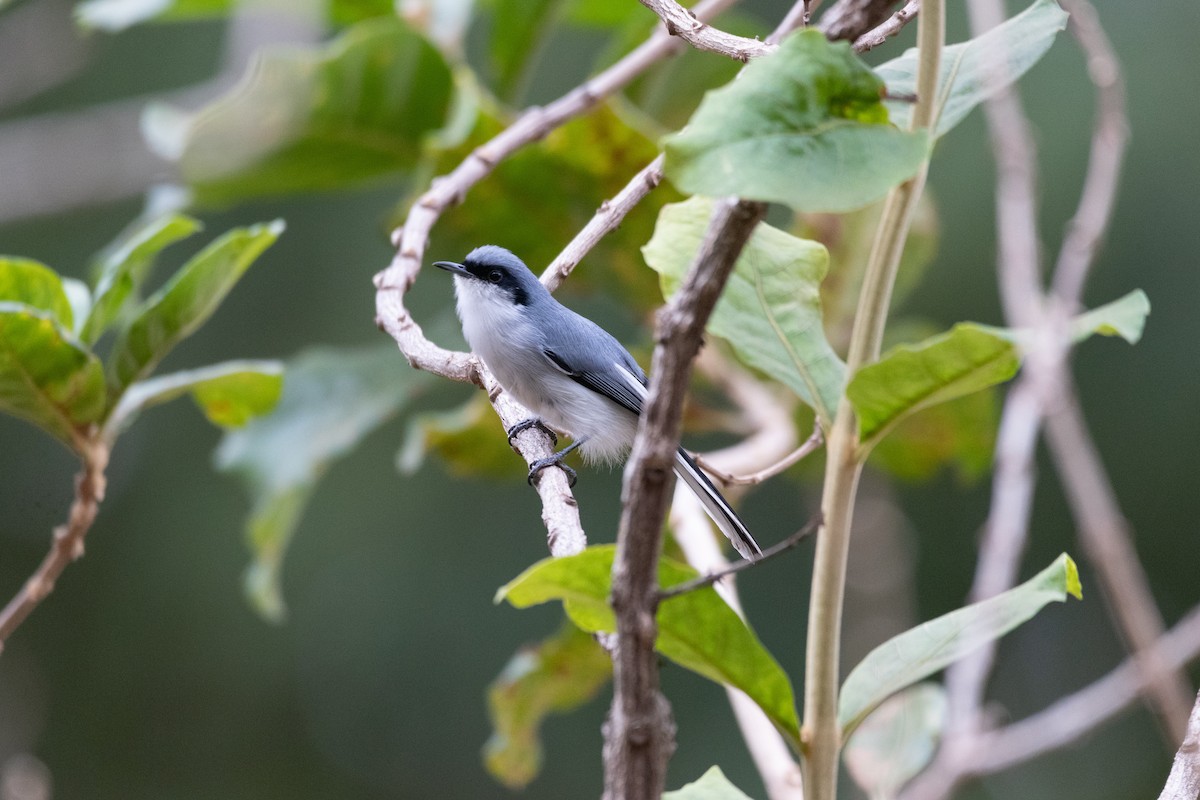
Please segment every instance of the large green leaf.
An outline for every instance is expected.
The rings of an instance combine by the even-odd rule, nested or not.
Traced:
[[[852,671],[844,682],[839,698],[839,720],[845,738],[884,700],[893,694],[937,672],[983,645],[1000,637],[1029,619],[1050,602],[1064,602],[1069,594],[1081,599],[1081,589],[1076,564],[1064,553],[1050,566],[1023,584],[994,597],[951,612],[894,637],[873,650]]]
[[[727,86],[709,92],[684,130],[664,138],[665,172],[683,192],[715,196],[734,195],[757,200],[785,203],[800,211],[845,211],[861,207],[883,196],[893,186],[915,174],[927,155],[927,138],[923,132],[905,132],[891,125],[881,99],[883,82],[853,54],[848,43],[831,43],[817,30],[805,30],[787,37],[776,52],[752,62]]]
[[[283,363],[276,361],[230,361],[211,366],[154,377],[130,385],[110,415],[105,429],[111,439],[130,424],[142,410],[190,393],[205,416],[214,424],[226,428],[242,427],[253,418],[272,411],[279,398],[283,382]]]
[[[903,345],[886,352],[878,362],[863,367],[851,379],[845,391],[857,414],[861,447],[870,449],[899,422],[920,409],[990,387],[1009,379],[1019,367],[1023,347],[1029,344],[1030,332],[960,322],[948,333],[932,337],[914,345]],[[1117,300],[1080,315],[1071,321],[1070,332],[1075,343],[1095,334],[1121,337],[1133,344],[1140,339],[1150,307],[1144,291],[1136,290]]]
[[[284,229],[283,220],[230,231],[187,262],[158,292],[139,307],[127,327],[120,332],[114,345],[109,365],[111,382],[118,392],[135,380],[143,378],[176,344],[199,328],[214,312],[227,294],[258,256],[277,239]]]
[[[25,419],[48,431],[70,447],[74,446],[78,431],[103,416],[106,398],[103,372],[100,361],[47,311],[19,303],[0,301],[0,410]]]
[[[794,237],[764,223],[758,226],[747,243],[708,324],[708,331],[729,341],[743,361],[788,386],[828,424],[836,411],[843,385],[845,367],[826,340],[822,325],[819,287],[827,271],[828,255],[820,243]],[[653,237],[642,250],[647,263],[660,274],[664,296],[675,293],[702,241],[712,209],[711,201],[699,197],[663,207]]]
[[[903,418],[925,407],[944,402],[1006,381],[1016,373],[1020,363],[1019,351],[1012,341],[987,328],[969,323],[961,323],[948,332],[914,345],[903,345],[890,350],[878,362],[863,367],[851,378],[846,391],[857,415],[861,447],[870,448]]]
[[[257,196],[340,188],[414,167],[420,156],[425,138],[445,125],[453,91],[452,73],[442,56],[428,41],[395,18],[360,23],[329,44],[313,49],[277,48],[260,54],[239,86],[192,116],[160,107],[148,111],[145,123],[148,139],[159,154],[178,161],[180,172],[201,203],[225,204]]]
[[[115,33],[138,24],[153,21],[182,21],[227,16],[237,8],[236,0],[84,0],[76,5],[75,16],[81,27]],[[346,23],[367,18],[394,14],[394,0],[329,0],[324,4],[332,21]],[[286,2],[271,7],[273,11],[289,8]],[[298,13],[306,14],[305,4],[299,4]]]
[[[662,795],[662,800],[751,800],[748,796],[742,792],[728,780],[718,766],[713,766],[707,770],[703,776],[697,780],[684,786],[678,790],[666,792]]]
[[[285,551],[313,489],[330,462],[354,448],[359,441],[405,405],[430,378],[429,374],[410,369],[392,344],[352,351],[327,349],[309,351],[290,361],[286,368],[283,391],[274,412],[226,434],[214,457],[218,469],[237,473],[247,485],[254,505],[247,523],[247,537],[255,560],[246,574],[246,589],[255,608],[269,619],[281,619],[285,612],[280,585],[280,572]]]
[[[716,682],[736,687],[753,699],[794,744],[799,745],[799,725],[792,687],[785,672],[744,622],[710,586],[665,600],[660,606],[657,615],[659,633],[655,648],[669,659]],[[506,600],[515,607],[523,608],[553,600],[561,600],[569,617],[588,632],[614,632],[616,622],[608,602],[615,545],[591,546],[581,554],[539,561],[497,592],[496,601]],[[691,567],[663,557],[659,565],[659,582],[664,588],[679,584],[698,576]]]
[[[136,225],[101,255],[96,266],[96,280],[92,308],[82,327],[81,338],[93,344],[118,316],[128,301],[135,299],[137,291],[159,253],[169,245],[191,235],[202,228],[200,221],[181,215],[167,214]]]
[[[933,683],[920,683],[902,691],[881,703],[854,732],[844,750],[843,758],[850,775],[869,798],[894,798],[905,784],[928,765],[936,750],[944,725],[947,695],[940,685]]]
[[[955,126],[975,107],[1004,86],[1017,80],[1040,59],[1053,43],[1058,32],[1065,28],[1068,15],[1052,0],[1037,0],[1029,8],[982,35],[966,42],[946,47],[941,58],[938,95],[940,114],[936,126],[936,136],[941,136]],[[886,82],[889,92],[894,95],[911,94],[916,91],[917,51],[911,48],[899,57],[878,67],[875,72]],[[888,102],[892,122],[906,128],[911,118],[913,104],[906,102]],[[996,84],[997,60],[1003,58],[1007,64],[1004,84]]]
[[[537,644],[520,648],[488,689],[488,706],[493,732],[484,747],[485,765],[493,777],[511,789],[522,789],[539,773],[542,759],[539,731],[542,722],[549,714],[569,711],[589,701],[611,678],[611,658],[592,637],[566,622],[557,633]]]
[[[46,312],[68,330],[74,329],[73,309],[61,279],[55,271],[38,262],[28,259],[0,256],[0,301],[18,303]]]

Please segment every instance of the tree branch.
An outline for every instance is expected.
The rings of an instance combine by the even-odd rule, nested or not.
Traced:
[[[855,41],[866,32],[870,31],[883,23],[898,0],[837,0],[822,16],[817,26],[828,38],[837,40],[844,39]]]
[[[75,480],[75,494],[66,523],[55,529],[51,549],[37,569],[8,604],[0,612],[0,652],[9,637],[43,599],[52,592],[58,578],[66,567],[84,554],[84,538],[93,523],[105,493],[105,474],[109,453],[107,445],[97,438],[81,438],[76,448],[82,458],[82,468]]]
[[[750,58],[765,55],[773,51],[777,46],[727,33],[704,23],[674,0],[638,0],[646,7],[652,11],[662,20],[669,35],[677,36],[699,50],[720,54],[746,63]]]
[[[856,39],[854,43],[854,49],[858,52],[865,52],[881,45],[891,38],[897,35],[919,12],[921,1],[917,0],[910,0],[904,6],[872,30]]]
[[[625,473],[622,512],[613,571],[612,604],[616,616],[618,645],[614,667],[614,699],[605,730],[605,800],[657,800],[663,790],[667,762],[674,748],[674,728],[669,705],[659,690],[654,644],[656,637],[657,569],[662,527],[673,485],[672,463],[679,440],[682,410],[692,359],[700,346],[703,329],[746,241],[765,213],[765,204],[728,200],[717,203],[704,240],[679,291],[660,313],[648,395]]]

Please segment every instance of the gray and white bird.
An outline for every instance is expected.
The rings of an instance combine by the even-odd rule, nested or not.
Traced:
[[[624,457],[631,446],[647,392],[646,374],[622,345],[598,325],[560,304],[520,259],[502,247],[487,245],[472,250],[461,263],[440,260],[433,265],[454,274],[457,312],[469,347],[480,357],[504,389],[548,426],[572,437],[573,443],[553,456],[531,464],[530,478],[540,470],[560,462],[567,453],[579,447],[587,461],[612,463]],[[694,461],[681,447],[675,457],[675,472],[699,499],[707,512],[742,557],[753,558],[762,552],[742,521]],[[529,420],[509,431],[510,436],[535,421]]]

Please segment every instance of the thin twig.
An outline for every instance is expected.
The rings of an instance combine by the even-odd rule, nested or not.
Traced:
[[[664,158],[661,154],[638,172],[620,192],[612,198],[603,202],[591,220],[585,225],[542,273],[541,282],[553,292],[600,240],[617,228],[632,209],[638,205],[645,197],[661,183],[663,176],[662,169]]]
[[[105,476],[109,453],[107,445],[97,438],[87,439],[81,437],[76,447],[82,459],[82,469],[75,479],[75,492],[67,522],[54,530],[51,549],[37,569],[8,604],[0,612],[0,651],[9,637],[43,599],[52,592],[59,577],[67,565],[84,554],[84,539],[94,521],[104,497],[106,481]]]
[[[825,444],[823,434],[819,426],[815,426],[812,435],[798,448],[777,462],[761,470],[745,475],[736,475],[722,471],[714,467],[704,456],[693,454],[693,458],[703,469],[725,485],[756,485],[788,469]]]
[[[735,562],[720,569],[668,588],[659,590],[658,595],[660,601],[666,600],[690,592],[710,586],[725,578],[760,564],[796,547],[805,539],[814,533],[821,524],[822,517],[819,513],[802,527],[786,538],[769,547],[754,559]]]
[[[899,34],[902,29],[919,13],[921,0],[910,0],[905,5],[877,27],[855,40],[854,45],[855,50],[859,52],[866,52],[885,43],[889,39]]]

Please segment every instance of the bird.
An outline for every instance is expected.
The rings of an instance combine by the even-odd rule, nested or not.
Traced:
[[[617,463],[630,450],[647,394],[647,377],[632,355],[605,329],[558,302],[518,256],[498,245],[484,245],[474,249],[461,261],[436,261],[432,265],[453,274],[457,311],[467,343],[497,379],[501,387],[536,416],[513,426],[508,432],[510,441],[518,432],[539,422],[571,437],[572,443],[552,456],[533,462],[529,475],[530,483],[539,471],[555,464],[566,470],[573,484],[575,473],[560,462],[577,447],[588,463]],[[744,559],[754,559],[763,552],[742,521],[692,458],[681,446],[675,454],[674,471],[697,497],[710,517]]]

